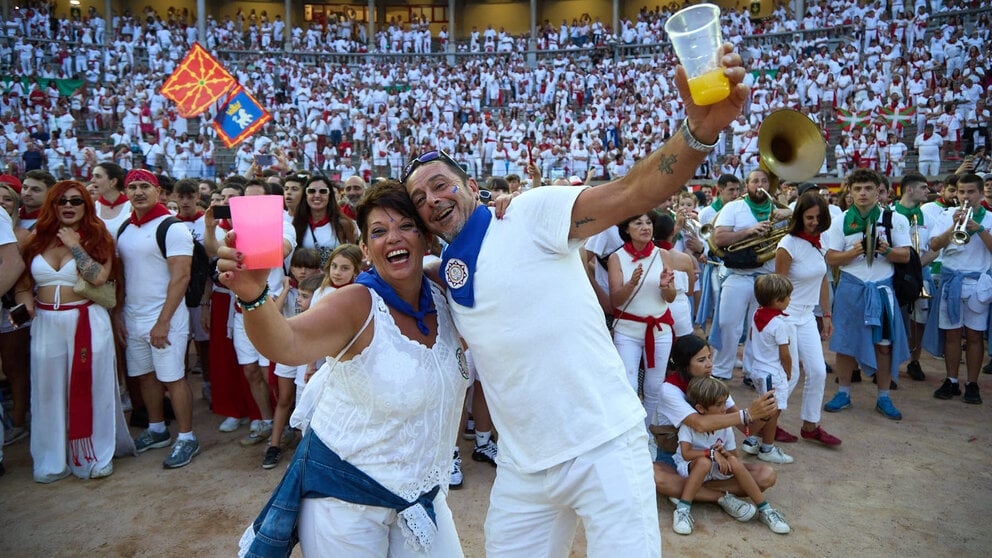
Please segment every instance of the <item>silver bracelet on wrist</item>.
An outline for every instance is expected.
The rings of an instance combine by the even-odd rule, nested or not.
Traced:
[[[686,144],[693,150],[701,152],[712,152],[719,143],[719,136],[715,143],[711,144],[707,144],[697,139],[690,130],[688,124],[688,117],[683,120],[679,131]]]

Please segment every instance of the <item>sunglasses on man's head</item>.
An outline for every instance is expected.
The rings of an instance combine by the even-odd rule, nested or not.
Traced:
[[[58,200],[56,205],[60,207],[68,204],[74,207],[82,206],[85,202],[82,198],[78,197],[70,198],[63,197]]]
[[[440,160],[452,166],[461,168],[459,164],[443,151],[439,150],[433,150],[422,154],[409,162],[406,166],[402,175],[401,182],[405,183],[415,169],[424,164],[435,161]]]

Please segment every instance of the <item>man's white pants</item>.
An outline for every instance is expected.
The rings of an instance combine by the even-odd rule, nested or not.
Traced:
[[[816,424],[820,422],[826,379],[826,369],[823,352],[822,343],[813,312],[813,306],[791,306],[785,313],[790,314],[786,319],[795,326],[796,334],[795,341],[799,358],[805,375],[801,413],[802,420]]]
[[[593,557],[661,557],[661,541],[652,462],[648,450],[647,435],[643,425],[638,424],[623,434],[584,454],[553,467],[533,473],[523,473],[501,462],[491,492],[489,509],[485,525],[486,555],[490,558],[516,557],[523,558],[565,557],[569,555],[578,519],[582,518],[587,540],[587,555]]]
[[[940,161],[918,161],[918,168],[921,175],[928,176],[935,176],[940,174]]]
[[[299,533],[301,549],[304,556],[337,556],[359,558],[439,557],[443,558],[463,556],[452,513],[446,503],[446,490],[441,490],[433,501],[438,530],[429,552],[425,553],[415,552],[408,547],[397,518],[397,512],[392,509],[348,503],[334,498],[303,498],[299,514]]]
[[[719,313],[720,338],[722,347],[714,356],[712,376],[726,380],[732,379],[739,341],[746,324],[750,324],[758,306],[754,294],[754,277],[735,273],[731,273],[723,282],[721,291]],[[748,353],[745,349],[744,370],[750,370]]]
[[[30,446],[35,480],[57,476],[65,472],[68,466],[76,477],[89,479],[92,471],[99,471],[111,465],[116,446],[116,406],[119,402],[116,368],[116,356],[109,315],[106,310],[97,305],[90,305],[88,310],[92,335],[91,344],[92,366],[92,442],[96,461],[88,463],[81,459],[81,465],[74,465],[68,457],[68,399],[71,365],[78,311],[63,309],[59,311],[38,310],[32,323],[31,338],[31,426]]]

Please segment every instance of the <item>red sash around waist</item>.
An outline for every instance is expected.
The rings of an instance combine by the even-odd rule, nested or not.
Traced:
[[[651,316],[647,317],[630,314],[620,310],[616,310],[614,314],[614,319],[623,319],[646,324],[645,331],[645,345],[646,363],[647,368],[655,368],[655,353],[654,330],[656,327],[661,332],[661,324],[668,324],[674,333],[674,321],[669,308],[662,316],[658,317]]]

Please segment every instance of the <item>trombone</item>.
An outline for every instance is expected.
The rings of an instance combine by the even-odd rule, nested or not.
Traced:
[[[970,241],[970,235],[966,229],[968,222],[972,219],[973,209],[970,205],[970,201],[966,200],[961,209],[965,212],[964,217],[961,221],[955,224],[951,238],[951,242],[956,245],[961,246],[968,244]]]

